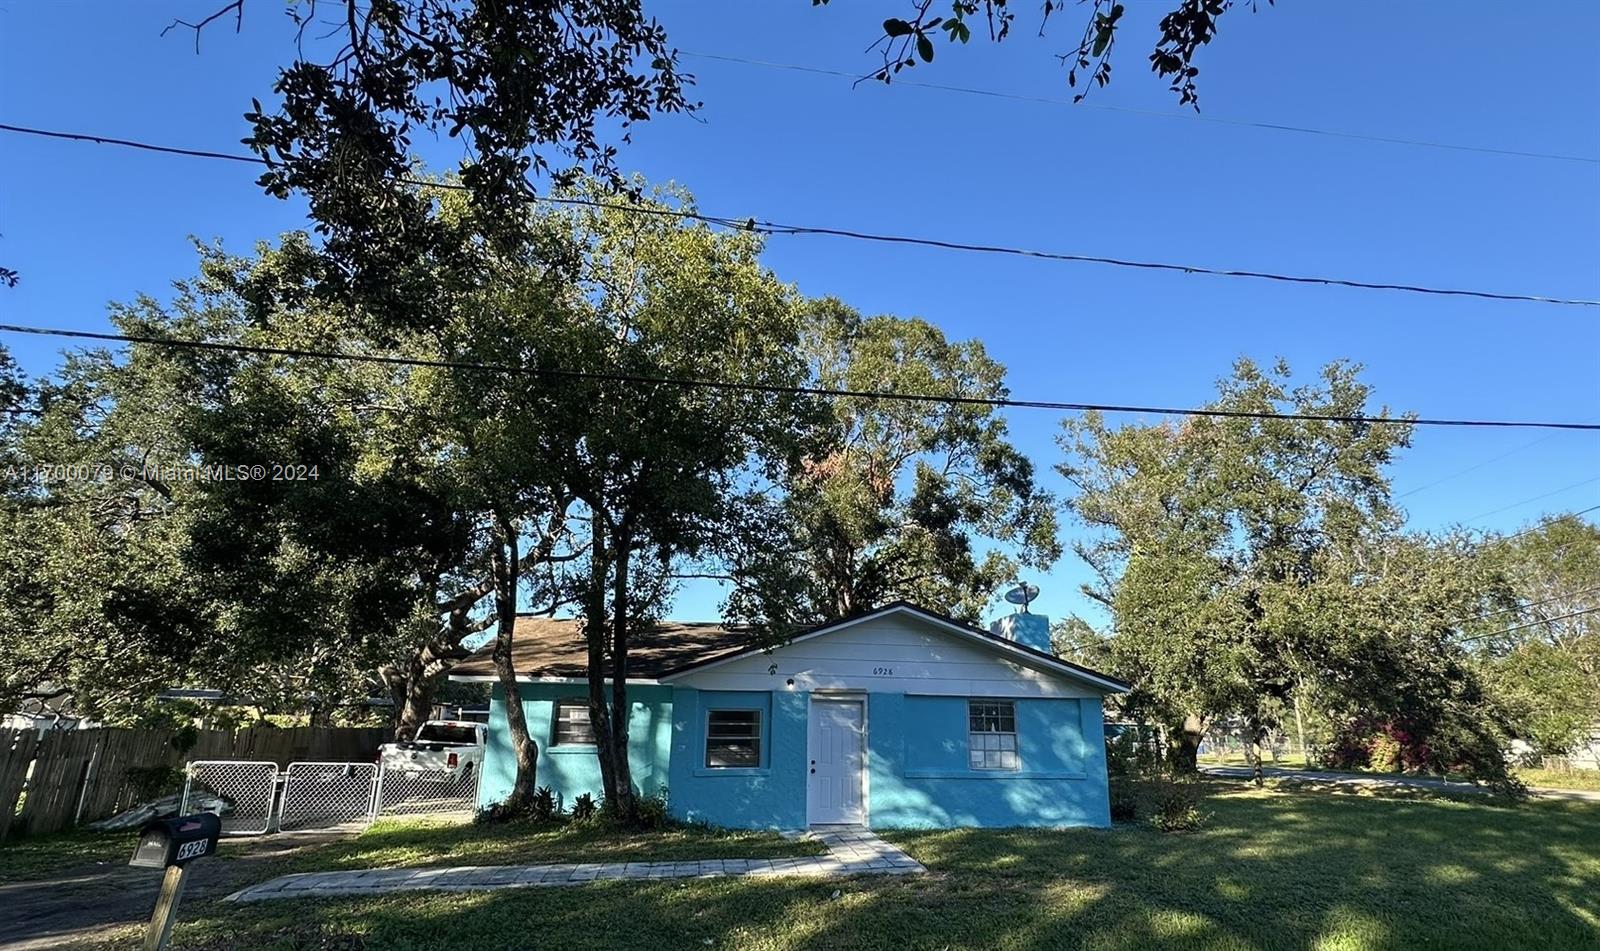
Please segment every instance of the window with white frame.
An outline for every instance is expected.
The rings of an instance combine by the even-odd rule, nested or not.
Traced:
[[[552,746],[594,746],[596,742],[587,700],[577,698],[568,698],[555,701],[552,729]]]
[[[1014,702],[1010,701],[988,700],[969,700],[969,766],[973,769],[996,770],[1017,770],[1019,766]]]
[[[714,709],[708,711],[705,762],[706,768],[760,767],[761,711],[757,709]]]

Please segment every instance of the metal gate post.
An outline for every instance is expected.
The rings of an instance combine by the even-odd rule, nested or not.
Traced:
[[[185,763],[185,779],[178,812],[179,815],[186,815],[190,812],[188,808],[193,780],[193,762]]]
[[[375,821],[381,813],[384,779],[387,771],[384,763],[380,759],[374,781],[374,786],[369,814],[369,821]]]

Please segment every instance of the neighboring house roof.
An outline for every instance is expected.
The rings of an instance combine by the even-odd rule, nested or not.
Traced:
[[[1038,667],[1092,683],[1112,692],[1126,692],[1132,686],[1118,679],[902,600],[851,618],[810,628],[779,644],[758,643],[749,627],[708,622],[664,622],[632,636],[629,653],[629,680],[666,681],[773,647],[819,636],[893,613],[902,612],[918,616],[953,634]],[[517,617],[512,655],[519,679],[579,679],[587,676],[587,649],[578,620]],[[451,678],[469,680],[492,679],[496,675],[489,646],[452,669]]]

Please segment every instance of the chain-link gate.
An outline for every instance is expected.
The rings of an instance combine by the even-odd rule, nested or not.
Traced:
[[[191,762],[188,767],[180,814],[202,809],[217,811],[222,821],[223,835],[249,835],[266,833],[271,827],[276,790],[278,768],[275,762],[217,760]],[[208,804],[207,799],[221,800]]]
[[[385,767],[380,773],[376,814],[380,816],[472,814],[476,808],[480,770],[470,763],[465,768],[457,770],[407,771]]]
[[[295,762],[286,767],[277,827],[281,831],[312,828],[326,828],[354,822],[366,822],[372,819],[378,767],[371,763],[325,762]]]

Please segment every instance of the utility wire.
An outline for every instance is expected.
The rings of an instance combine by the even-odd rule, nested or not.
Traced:
[[[1464,520],[1467,524],[1497,514],[1586,485],[1600,481],[1600,476],[1594,476],[1566,486],[1492,510]]]
[[[1421,492],[1461,476],[1481,469],[1495,462],[1520,454],[1533,447],[1555,438],[1555,434],[1550,434],[1537,439],[1430,482],[1396,495],[1395,499],[1401,499]]]
[[[1586,594],[1600,592],[1600,586],[1596,586],[1537,601],[1516,604],[1512,606],[1456,620],[1452,624],[1461,624],[1473,621],[1482,620],[1502,614],[1516,612],[1562,600],[1579,597]]]
[[[778,236],[819,235],[874,242],[1066,262],[1096,264],[1133,269],[1251,279],[1287,283],[1343,287],[1442,296],[1600,308],[1600,300],[1511,293],[1346,279],[1129,259],[879,233],[832,227],[789,224],[757,218],[734,218],[687,211],[585,199],[533,196],[534,201],[562,205],[580,205],[697,221],[716,226]],[[190,157],[269,165],[260,157],[167,146],[144,142],[82,133],[56,131],[0,123],[0,131],[74,141],[97,143]],[[464,185],[404,178],[405,183],[426,187],[465,190]]]
[[[1529,628],[1552,623],[1558,621],[1596,613],[1600,613],[1600,607],[1596,607],[1573,612],[1518,625],[1497,631],[1473,636],[1461,639],[1458,643],[1464,643],[1508,634]]]
[[[124,343],[139,343],[178,348],[353,361],[388,365],[442,368],[633,384],[707,388],[734,391],[959,405],[968,405],[1075,412],[1144,413],[1159,415],[1257,419],[1285,419],[1379,425],[1404,425],[1500,428],[1534,428],[1600,431],[1600,423],[1486,420],[1263,412],[1206,408],[1188,408],[1035,400],[872,390],[855,390],[690,378],[679,378],[425,358],[388,354],[277,347],[213,341],[189,340],[147,335],[98,332],[0,323],[0,332]]]
[[[983,97],[1136,115],[1214,123],[1259,129],[1419,147],[1592,164],[1600,164],[1600,159],[1588,156],[1477,146],[1426,140],[1420,140],[1230,118],[1194,112],[1170,112],[1056,98],[1009,93],[993,90],[895,78],[892,84]],[[679,55],[691,58],[849,79],[855,82],[862,78],[861,74],[819,67],[766,61],[716,54],[680,50]]]
[[[1540,530],[1550,523],[1569,518],[1576,518],[1586,514],[1600,510],[1600,504],[1585,509],[1546,517],[1537,524],[1528,527],[1506,536],[1501,540],[1508,541]]]

